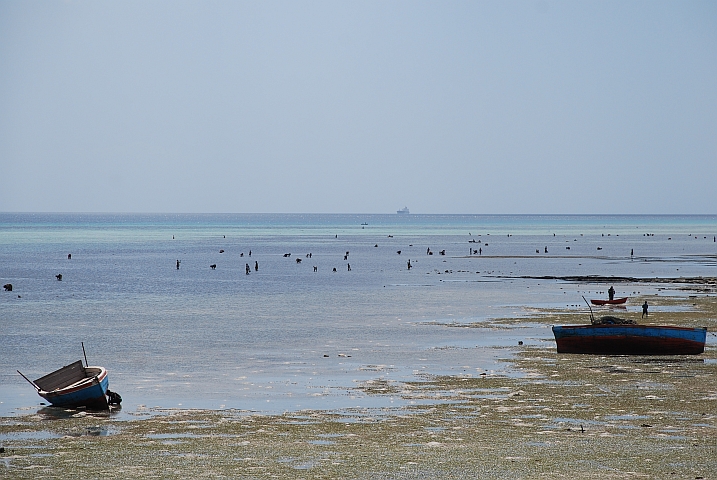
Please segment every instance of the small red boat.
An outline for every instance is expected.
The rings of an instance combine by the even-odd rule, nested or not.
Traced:
[[[590,302],[595,305],[613,305],[622,304],[626,303],[628,297],[621,297],[623,298],[619,298],[611,300],[607,300],[591,299]]]

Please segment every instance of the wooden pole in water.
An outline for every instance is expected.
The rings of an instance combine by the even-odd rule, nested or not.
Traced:
[[[89,366],[88,363],[84,346],[84,342],[81,342],[84,357],[86,366],[87,367]]]

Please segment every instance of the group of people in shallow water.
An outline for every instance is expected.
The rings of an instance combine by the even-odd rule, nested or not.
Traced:
[[[647,301],[645,301],[642,306],[642,318],[648,316],[648,310],[649,306]],[[608,290],[608,296],[610,301],[614,301],[615,291],[614,286],[610,286]],[[245,265],[245,271],[246,275],[249,275],[251,271],[251,266],[247,262]],[[482,248],[479,248],[477,251],[472,249],[469,251],[474,254],[482,254]],[[7,284],[3,286],[6,291],[12,291],[12,284]],[[410,270],[413,266],[410,259],[407,262],[407,269]],[[258,261],[255,261],[254,267],[255,273],[259,270]],[[178,258],[176,261],[176,269],[179,270],[181,262]],[[427,255],[432,255],[433,253],[429,247],[427,250]],[[57,280],[62,280],[62,274],[56,275]],[[344,260],[348,259],[349,252],[347,251],[344,256]],[[347,271],[351,271],[351,265],[347,263]],[[318,269],[317,266],[313,266],[313,271],[317,273]],[[308,258],[312,258],[312,254],[310,253],[305,256]],[[216,269],[216,264],[211,265],[212,269]],[[72,258],[71,254],[67,255],[68,260]],[[252,256],[252,252],[250,249],[248,256]],[[445,250],[441,251],[441,255],[445,255]],[[333,267],[333,272],[337,272],[337,269]],[[631,250],[630,255],[633,256],[633,250]],[[241,253],[240,257],[244,257],[244,253]],[[284,254],[285,258],[291,254]],[[220,254],[224,252],[224,250],[220,250]],[[547,247],[545,247],[545,251],[547,254]],[[400,250],[396,253],[401,254]]]
[[[248,275],[251,273],[251,267],[247,262],[245,265],[245,274]],[[258,261],[255,261],[254,267],[254,271],[257,272],[259,271]],[[181,262],[178,258],[176,261],[176,269],[179,271]],[[217,264],[213,264],[209,266],[212,270],[216,269]],[[344,260],[347,260],[349,253],[347,250],[344,256]],[[318,271],[318,267],[314,265],[313,269],[314,273]],[[351,272],[351,267],[350,262],[347,266],[347,270]],[[312,253],[306,254],[306,258],[312,258]],[[290,257],[292,253],[287,253],[282,256],[286,257]],[[295,263],[301,263],[301,258],[297,258]],[[250,249],[248,256],[252,256],[252,252]],[[224,253],[224,249],[220,249],[220,253]],[[337,269],[333,267],[333,272],[337,272]],[[244,256],[243,251],[240,255],[240,258]],[[57,278],[61,280],[61,275]],[[70,258],[69,254],[67,258]]]
[[[645,301],[642,306],[642,318],[648,315],[648,310],[649,306],[647,301]],[[610,301],[613,301],[615,296],[615,290],[612,285],[608,290],[608,296]],[[471,247],[468,254],[482,254],[482,247],[474,251]],[[251,271],[251,266],[247,263],[245,266],[245,271],[246,275],[249,275]],[[407,262],[407,269],[410,270],[413,266],[410,259]],[[254,268],[255,272],[258,272],[258,261],[255,261]],[[176,269],[180,269],[180,260],[176,259]],[[433,253],[429,247],[427,250],[427,255],[432,255]],[[344,260],[348,259],[349,252],[347,251],[344,256]],[[347,271],[351,271],[351,266],[349,262],[347,265]],[[317,266],[313,266],[313,271],[317,273],[318,269]],[[310,253],[305,256],[308,258],[312,258],[312,254]],[[445,250],[441,251],[441,255],[445,255]],[[337,272],[337,269],[333,267],[333,272]],[[249,250],[249,257],[253,253]],[[631,250],[630,255],[633,256],[633,250]],[[291,254],[284,254],[285,258]],[[545,248],[545,253],[547,253],[547,245]],[[68,260],[72,256],[68,254]],[[58,275],[58,279],[61,279],[61,275]],[[215,269],[215,264],[211,266]],[[242,258],[244,255],[242,252],[241,254]],[[400,254],[401,250],[396,253]],[[220,253],[224,253],[222,249]],[[297,259],[297,263],[301,260]]]

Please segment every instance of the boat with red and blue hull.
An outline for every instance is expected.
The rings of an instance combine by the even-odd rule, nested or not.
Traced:
[[[703,353],[706,339],[707,327],[696,328],[626,324],[596,324],[592,325],[566,326],[552,326],[558,353],[595,354],[634,355],[693,355]]]
[[[31,383],[35,386],[39,395],[45,399],[54,406],[70,408],[83,407],[96,410],[108,410],[107,394],[109,383],[107,370],[103,367],[91,366],[83,366],[82,361],[77,361],[40,378]]]

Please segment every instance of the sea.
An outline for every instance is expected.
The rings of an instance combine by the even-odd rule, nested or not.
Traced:
[[[230,409],[268,415],[290,411],[401,407],[410,402],[397,395],[366,395],[362,387],[378,381],[398,384],[444,375],[520,375],[507,360],[522,348],[517,343],[555,349],[550,326],[531,320],[545,310],[588,311],[582,296],[605,298],[608,284],[546,277],[588,276],[663,277],[717,276],[717,215],[505,215],[337,214],[88,214],[0,213],[0,285],[12,284],[12,291],[0,291],[0,416],[27,414],[44,408],[43,401],[17,371],[33,380],[79,359],[87,362],[108,368],[111,389],[123,396],[121,415],[128,418],[175,409]],[[664,284],[616,284],[617,297],[663,293]],[[639,311],[639,305],[628,302],[627,311]],[[660,312],[659,301],[650,312]]]

